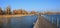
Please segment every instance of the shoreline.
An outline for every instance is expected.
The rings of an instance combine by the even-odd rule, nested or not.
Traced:
[[[17,17],[28,16],[35,15],[33,14],[29,15],[0,15],[0,18],[4,18],[13,17]]]

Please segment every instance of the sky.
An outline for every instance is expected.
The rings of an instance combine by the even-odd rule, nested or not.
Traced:
[[[28,11],[32,11],[45,12],[49,11],[56,12],[60,12],[60,0],[0,0],[0,7],[4,8],[3,9],[4,11],[9,4],[11,8],[11,10],[19,9],[22,9]]]

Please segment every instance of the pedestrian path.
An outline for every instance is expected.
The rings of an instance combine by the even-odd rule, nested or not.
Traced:
[[[45,21],[44,17],[40,16],[38,16],[38,20],[37,20],[35,25],[34,28],[57,28],[57,27],[53,25],[46,20]]]

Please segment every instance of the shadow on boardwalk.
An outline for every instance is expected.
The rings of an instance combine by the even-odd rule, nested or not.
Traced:
[[[57,27],[53,25],[46,20],[45,21],[44,17],[40,16],[38,16],[38,19],[34,27],[35,28],[57,28]]]

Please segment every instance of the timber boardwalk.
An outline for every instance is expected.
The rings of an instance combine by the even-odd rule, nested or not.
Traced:
[[[55,26],[50,23],[46,20],[45,19],[44,17],[40,16],[38,16],[38,18],[34,27],[35,28],[57,28],[57,26]]]

